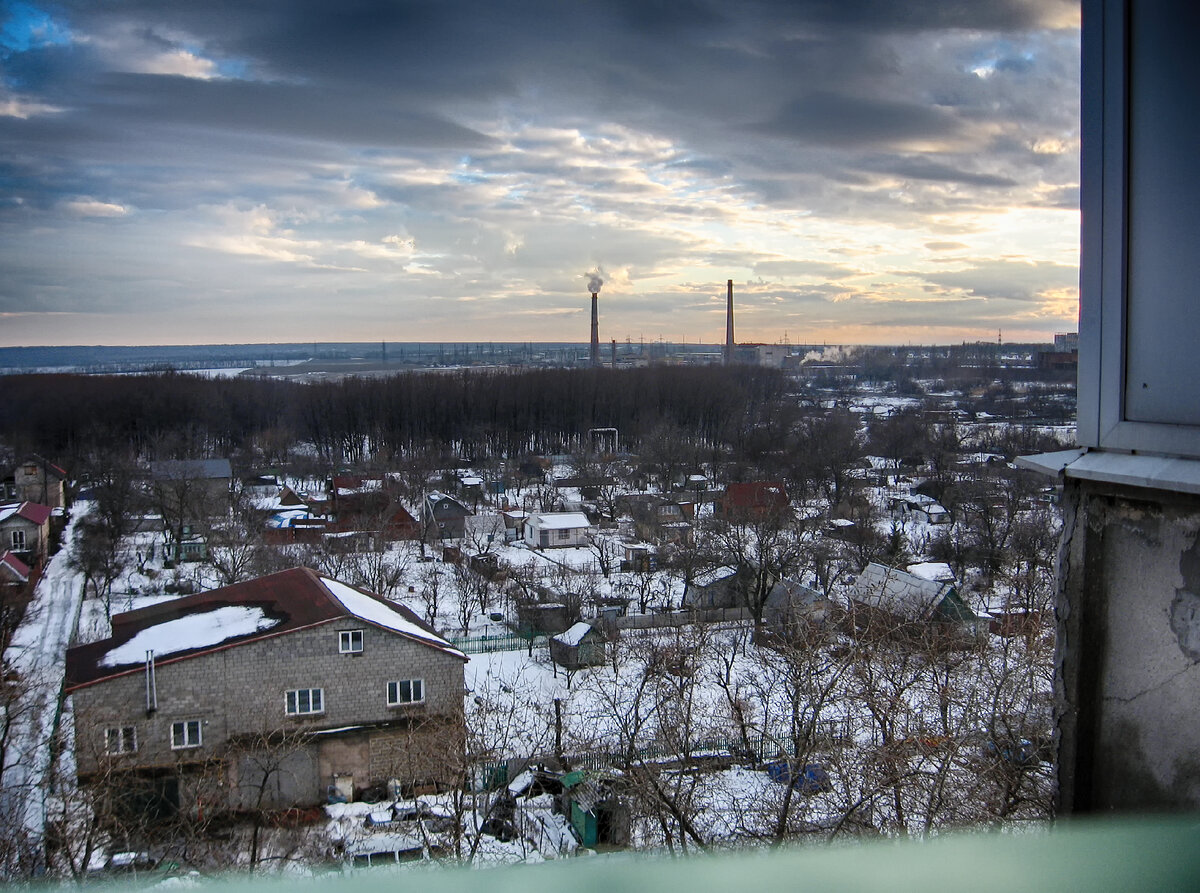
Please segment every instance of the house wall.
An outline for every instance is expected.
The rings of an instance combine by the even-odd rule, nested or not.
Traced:
[[[39,525],[18,516],[13,516],[0,526],[0,550],[7,550],[11,549],[19,555],[29,564],[45,554],[48,545],[49,535],[49,524]],[[25,535],[25,549],[13,549],[12,531],[20,529]]]
[[[1200,808],[1200,677],[1200,497],[1149,489],[1133,489],[1067,478],[1063,497],[1064,531],[1061,553],[1058,622],[1057,724],[1059,739],[1059,809],[1066,812]]]
[[[532,518],[526,525],[526,542],[536,548],[571,548],[587,545],[587,538],[588,528],[549,529],[545,531],[548,535],[547,541],[544,545],[541,541],[541,529]],[[564,531],[567,535],[564,539],[560,536]]]
[[[463,660],[347,617],[338,621],[156,667],[158,710],[148,717],[145,710],[145,673],[140,671],[75,690],[73,697],[79,730],[77,745],[80,774],[94,772],[106,727],[133,725],[137,731],[137,753],[120,759],[132,767],[171,766],[218,758],[232,736],[275,730],[294,732],[393,722],[405,724],[435,717],[461,717],[464,684]],[[383,779],[370,778],[370,753],[361,746],[329,744],[322,746],[316,763],[321,776],[297,782],[316,799],[322,798],[330,775],[335,772],[354,774],[358,786]],[[285,691],[303,688],[324,689],[324,713],[292,718],[285,714]],[[424,680],[425,703],[396,707],[386,706],[386,682],[415,678]],[[177,750],[171,748],[171,723],[193,719],[203,721],[203,746]],[[364,629],[364,651],[359,654],[339,654],[339,630]]]
[[[63,482],[56,477],[47,474],[39,462],[22,462],[15,467],[14,474],[15,493],[18,500],[38,503],[53,508],[62,508],[64,504],[64,491]]]

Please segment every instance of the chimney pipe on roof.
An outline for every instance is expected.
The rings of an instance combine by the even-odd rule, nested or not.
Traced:
[[[733,362],[734,352],[734,315],[733,292],[733,279],[727,280],[727,313],[726,342],[724,352],[724,362],[727,366]]]

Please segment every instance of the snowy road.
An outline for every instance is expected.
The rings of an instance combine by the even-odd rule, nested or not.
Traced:
[[[51,758],[50,741],[57,718],[65,670],[65,654],[77,622],[82,601],[83,583],[81,575],[70,567],[76,524],[89,511],[87,503],[77,503],[63,537],[63,547],[50,561],[26,613],[5,654],[5,667],[14,671],[23,688],[8,714],[9,729],[0,784],[0,822],[14,839],[19,840],[26,856],[40,853],[45,820],[45,798]]]

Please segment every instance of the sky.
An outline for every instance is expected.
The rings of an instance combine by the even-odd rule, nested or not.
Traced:
[[[723,342],[726,280],[734,280],[739,342],[911,344],[1043,340],[1078,327],[1079,8],[1062,0],[738,0],[473,0],[0,0],[0,346],[328,341],[587,341],[590,315],[589,277],[600,276],[600,339]]]

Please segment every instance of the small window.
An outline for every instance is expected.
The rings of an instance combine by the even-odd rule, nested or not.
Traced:
[[[171,739],[172,749],[179,749],[199,747],[202,743],[202,722],[198,720],[177,721],[172,724]]]
[[[324,712],[323,695],[323,688],[313,688],[286,691],[285,710],[287,715],[304,715],[319,714]]]
[[[419,679],[405,680],[387,682],[387,706],[395,706],[424,702],[423,680]]]
[[[24,551],[26,548],[26,531],[19,529],[13,529],[11,532],[11,548],[15,551]]]
[[[339,634],[339,649],[340,653],[359,653],[363,652],[364,633],[362,629],[355,630],[341,631]]]
[[[558,532],[557,536],[559,540],[569,540],[571,533],[570,529],[566,528],[561,528]]]
[[[105,753],[109,755],[115,755],[135,753],[137,749],[136,730],[134,726],[105,728]]]

